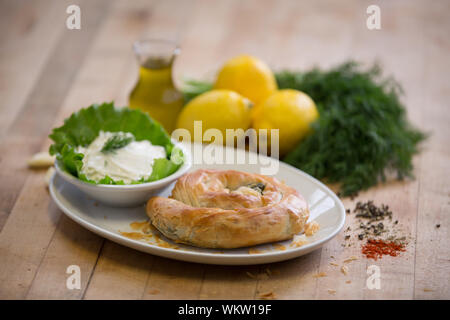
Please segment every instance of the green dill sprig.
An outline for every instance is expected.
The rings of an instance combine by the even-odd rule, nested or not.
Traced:
[[[117,132],[119,133],[116,133],[107,140],[101,150],[102,153],[106,153],[113,152],[116,150],[124,147],[130,143],[135,139],[132,135],[128,135],[125,133]]]

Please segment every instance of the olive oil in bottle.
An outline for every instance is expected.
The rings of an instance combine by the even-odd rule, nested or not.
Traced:
[[[147,40],[135,42],[134,48],[140,64],[139,74],[139,78],[129,97],[129,107],[135,109],[139,109],[147,113],[164,127],[169,134],[174,130],[177,117],[183,106],[183,98],[180,92],[176,88],[172,76],[172,67],[179,50],[175,44],[169,41],[161,40]]]

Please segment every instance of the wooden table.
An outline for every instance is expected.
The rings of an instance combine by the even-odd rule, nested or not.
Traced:
[[[0,297],[10,299],[118,299],[257,299],[261,293],[272,292],[281,299],[450,299],[450,257],[449,234],[450,210],[449,76],[450,72],[449,1],[348,1],[344,2],[324,1],[197,1],[75,1],[81,8],[81,30],[69,30],[65,28],[66,7],[74,1],[26,1],[8,0],[0,3]],[[183,50],[176,66],[176,75],[197,77],[214,72],[226,59],[243,52],[257,55],[276,69],[286,68],[303,69],[317,65],[328,67],[350,58],[367,63],[380,60],[387,74],[391,74],[403,84],[405,91],[404,101],[412,123],[433,134],[414,161],[416,179],[381,185],[361,194],[354,200],[344,199],[345,206],[352,209],[356,201],[371,200],[389,205],[412,239],[405,253],[396,258],[386,257],[375,262],[361,257],[359,245],[343,249],[344,233],[339,235],[321,249],[300,258],[267,266],[226,267],[184,263],[145,254],[116,244],[95,235],[65,217],[50,199],[44,180],[45,172],[27,169],[26,160],[35,153],[49,147],[49,131],[75,110],[93,103],[114,100],[120,105],[126,104],[127,96],[137,77],[137,65],[131,49],[132,42],[142,37],[155,35],[177,38]],[[372,3],[381,7],[381,30],[366,29],[366,9]],[[75,264],[81,267],[81,290],[68,290],[66,267]],[[368,265],[379,265],[381,272],[381,290],[369,290],[366,285]],[[350,263],[347,277],[329,263],[335,260],[339,263],[353,254],[359,259]],[[268,268],[278,271],[268,277],[252,278],[246,273],[258,274]],[[351,214],[345,226],[353,226],[355,222]],[[320,272],[327,273],[325,277],[313,277]]]

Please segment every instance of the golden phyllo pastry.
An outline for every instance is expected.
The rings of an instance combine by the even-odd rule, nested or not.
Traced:
[[[215,248],[236,248],[289,239],[295,235],[304,231],[309,214],[307,203],[297,191],[274,178],[261,175],[229,170],[225,171],[207,170],[202,169],[185,175],[178,180],[173,190],[171,198],[157,197],[151,198],[147,204],[147,213],[153,225],[165,236],[175,241],[200,247]]]

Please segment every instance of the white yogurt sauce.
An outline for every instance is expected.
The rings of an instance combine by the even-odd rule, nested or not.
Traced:
[[[83,163],[81,173],[85,174],[88,179],[98,182],[106,176],[110,177],[116,181],[122,180],[127,184],[142,178],[147,178],[151,175],[154,159],[166,157],[165,147],[152,145],[148,140],[138,141],[133,141],[127,145],[112,152],[102,152],[101,150],[108,139],[112,137],[114,133],[100,131],[98,137],[87,147],[78,147],[76,152],[84,154]],[[130,133],[124,133],[128,136],[134,136]]]

